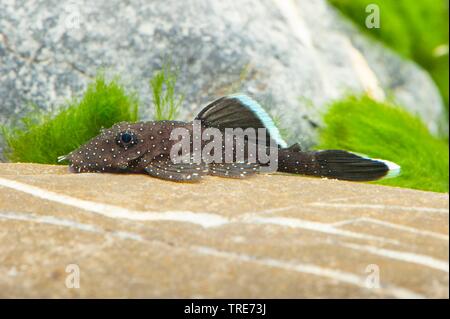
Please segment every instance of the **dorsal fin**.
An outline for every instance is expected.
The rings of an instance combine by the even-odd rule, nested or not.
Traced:
[[[220,129],[231,128],[241,128],[245,130],[247,128],[266,128],[270,138],[274,140],[277,144],[283,148],[287,146],[274,122],[264,109],[253,99],[243,94],[235,94],[220,98],[211,103],[207,106],[197,115],[196,119],[202,121],[207,127],[215,127]]]
[[[301,146],[297,143],[296,143],[292,145],[285,150],[288,150],[292,152],[300,152],[302,151]]]

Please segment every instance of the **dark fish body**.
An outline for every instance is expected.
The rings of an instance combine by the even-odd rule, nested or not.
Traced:
[[[203,109],[193,122],[169,121],[158,121],[131,123],[121,122],[103,131],[80,148],[60,158],[70,160],[70,167],[73,172],[115,172],[146,173],[152,176],[173,181],[196,181],[205,175],[212,175],[237,178],[243,178],[254,175],[266,164],[261,162],[251,145],[256,145],[269,152],[276,148],[277,171],[291,173],[359,181],[375,180],[390,174],[390,169],[400,169],[394,164],[386,161],[369,159],[346,151],[334,150],[307,152],[302,151],[297,143],[288,148],[270,117],[255,101],[244,95],[233,95],[216,100]],[[206,162],[192,157],[198,147],[202,150],[209,142],[198,138],[209,128],[213,128],[217,131],[223,132],[227,129],[264,129],[264,135],[258,134],[256,139],[246,138],[243,147],[246,155],[244,159],[237,161],[236,149],[242,147],[233,147],[233,161]],[[189,157],[179,164],[171,158],[171,151],[181,139],[170,139],[174,129],[185,131],[189,140]],[[222,148],[225,149],[225,141],[221,141]]]
[[[130,123],[124,122],[118,123],[108,129],[103,130],[100,134],[92,139],[84,145],[70,154],[68,158],[71,162],[71,167],[74,172],[144,172],[151,160],[168,156],[171,148],[176,141],[170,141],[170,134],[173,128],[184,128],[192,130],[190,123],[175,121],[154,121],[152,122],[146,122]]]

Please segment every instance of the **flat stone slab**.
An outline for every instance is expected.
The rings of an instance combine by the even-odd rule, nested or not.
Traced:
[[[0,297],[120,297],[241,298],[343,298],[393,298],[449,298],[449,195],[374,185],[278,174],[257,176],[246,181],[208,177],[198,184],[183,184],[163,181],[143,175],[95,174],[71,174],[65,166],[26,164],[0,164]]]

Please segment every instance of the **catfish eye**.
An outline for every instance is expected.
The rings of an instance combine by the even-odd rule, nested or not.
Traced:
[[[126,144],[131,142],[132,138],[132,135],[129,133],[127,132],[121,135],[121,141]]]
[[[134,133],[129,131],[125,131],[120,133],[119,133],[116,139],[117,143],[122,146],[127,147],[131,145],[136,144],[136,137]]]

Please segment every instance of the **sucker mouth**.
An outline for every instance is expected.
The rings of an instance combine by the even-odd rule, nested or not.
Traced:
[[[79,173],[78,169],[75,167],[71,165],[69,165],[69,172],[74,173]]]
[[[134,168],[138,167],[139,163],[143,157],[148,152],[144,152],[137,157],[123,162],[118,164],[117,166],[101,165],[98,163],[83,163],[83,165],[75,164],[72,161],[69,165],[70,172],[77,173],[87,172],[85,173],[94,172],[118,172],[116,173],[126,172]],[[57,157],[59,162],[68,159],[69,153],[68,155],[61,156]]]
[[[140,161],[143,157],[143,156],[147,154],[147,152],[143,152],[141,155],[133,159],[132,159],[129,161],[128,162],[127,168],[132,168],[137,167]]]

